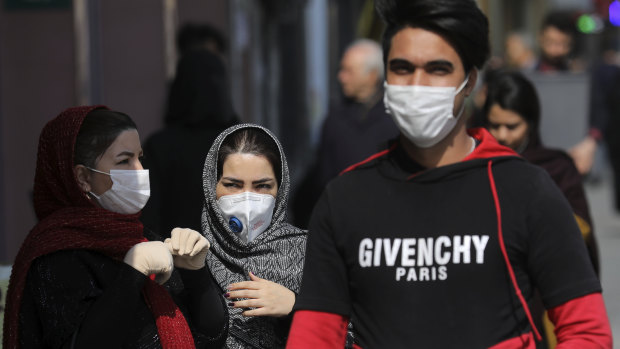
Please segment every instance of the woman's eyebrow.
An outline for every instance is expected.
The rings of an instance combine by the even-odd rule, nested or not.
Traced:
[[[239,179],[232,177],[223,177],[221,178],[232,182],[239,183],[243,183],[243,181]]]
[[[115,156],[117,157],[126,156],[133,157],[135,154],[133,152],[129,151],[124,151],[120,152],[120,153]]]
[[[257,180],[251,182],[254,184],[260,184],[272,181],[275,179],[267,177],[265,178],[264,178]]]

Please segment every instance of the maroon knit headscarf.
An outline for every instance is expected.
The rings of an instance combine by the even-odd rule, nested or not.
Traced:
[[[19,314],[24,286],[30,265],[35,258],[60,250],[75,249],[85,249],[99,252],[118,260],[122,260],[127,251],[136,244],[146,240],[143,236],[143,227],[138,219],[140,214],[124,215],[108,211],[97,206],[79,188],[73,170],[74,155],[76,139],[84,118],[90,111],[106,106],[88,106],[67,109],[47,124],[40,135],[34,186],[34,206],[39,223],[34,227],[22,244],[12,268],[5,311],[3,344],[4,348],[17,348],[19,344],[18,336]],[[149,279],[143,289],[145,300],[154,316],[163,348],[193,348],[194,344],[191,332],[184,317],[166,290],[161,286]]]

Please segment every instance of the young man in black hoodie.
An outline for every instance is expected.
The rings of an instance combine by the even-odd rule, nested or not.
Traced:
[[[315,208],[310,223],[302,288],[295,305],[297,309],[288,342],[290,348],[343,348],[348,319],[353,323],[356,345],[365,348],[535,348],[535,341],[541,337],[533,324],[529,309],[535,290],[539,292],[555,326],[560,348],[612,348],[611,331],[598,281],[569,206],[559,190],[543,170],[527,163],[511,150],[500,145],[483,129],[466,130],[463,114],[464,100],[472,90],[478,74],[489,54],[488,22],[473,0],[378,0],[378,9],[387,25],[383,40],[386,67],[385,104],[402,134],[389,148],[354,166],[330,183]]]

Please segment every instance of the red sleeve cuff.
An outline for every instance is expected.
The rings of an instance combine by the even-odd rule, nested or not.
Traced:
[[[555,349],[590,348],[612,349],[612,333],[605,307],[603,298],[601,293],[594,293],[571,300],[561,305],[548,310],[549,319],[555,324],[555,331],[558,343]]]
[[[341,349],[344,348],[345,343],[348,320],[345,316],[326,312],[313,311],[307,310],[300,310],[295,313],[291,327],[286,348],[302,349],[333,348]]]

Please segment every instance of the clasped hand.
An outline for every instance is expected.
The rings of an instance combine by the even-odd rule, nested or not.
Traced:
[[[205,266],[205,260],[210,244],[208,240],[198,232],[191,229],[174,228],[171,233],[171,238],[164,239],[164,244],[167,246],[170,253],[173,257],[175,267],[184,269],[197,270]]]
[[[165,283],[171,276],[173,269],[173,259],[165,244],[159,241],[150,241],[146,242],[142,242],[135,245],[127,252],[124,258],[124,262],[132,267],[146,276],[154,274],[155,276],[155,281],[160,284]]]
[[[224,296],[229,299],[248,298],[246,299],[229,303],[230,306],[236,308],[252,308],[241,313],[245,316],[272,316],[276,317],[285,316],[291,312],[295,302],[295,293],[281,285],[271,281],[259,278],[250,272],[249,274],[251,281],[245,281],[231,284],[228,287],[229,292]]]

